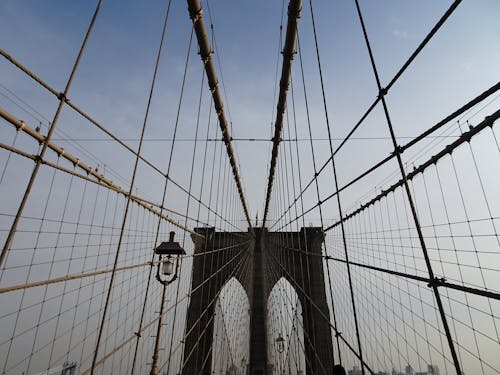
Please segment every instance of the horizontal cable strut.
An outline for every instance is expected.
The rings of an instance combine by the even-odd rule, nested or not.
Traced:
[[[402,153],[422,140],[432,138],[431,134],[435,132],[454,119],[468,111],[473,107],[500,90],[500,82],[497,83],[485,91],[432,126],[427,130],[420,134],[404,145],[400,146],[401,151]],[[302,214],[294,219],[294,221],[316,208],[320,204],[322,204],[361,179],[378,168],[394,158],[396,154],[392,153],[349,182],[338,190],[328,196],[320,202],[311,207]],[[299,194],[295,197],[293,201],[281,216],[270,227],[270,229],[274,228],[278,223],[280,219],[284,217],[290,210],[293,206],[314,182],[316,177],[312,177]],[[330,162],[332,158],[331,155],[323,164],[317,173],[318,177]],[[447,138],[449,137],[458,138],[461,136],[434,136],[441,138]],[[285,226],[281,226],[278,230],[282,229]],[[403,139],[406,137],[396,137]],[[287,225],[293,222],[291,220]]]
[[[109,358],[115,353],[124,347],[134,339],[135,339],[143,333],[152,325],[159,320],[159,316],[152,320],[142,327],[140,331],[136,332],[118,345],[96,362],[96,367],[101,365]],[[165,310],[163,315],[166,316],[174,307],[178,305],[184,300],[190,296],[193,292],[191,292],[181,299],[177,301],[177,303],[171,306]],[[233,271],[232,275],[241,268],[241,260],[239,265],[235,267],[235,271]],[[228,263],[231,263],[235,259],[241,254],[241,250],[236,256],[231,259]],[[89,368],[83,372],[82,371],[82,375],[89,374],[91,369]],[[204,284],[217,274],[218,272],[212,276],[208,279],[204,279],[203,284]],[[180,342],[178,346],[179,347],[184,342]],[[215,300],[220,293],[220,291],[214,299]],[[222,249],[218,249],[215,251],[224,250]],[[207,254],[205,253],[200,255]]]
[[[288,17],[285,44],[282,52],[283,56],[282,71],[280,82],[280,88],[277,107],[275,127],[271,157],[268,181],[263,221],[261,226],[265,227],[271,196],[278,154],[279,145],[281,138],[281,134],[283,126],[284,114],[286,107],[286,99],[290,83],[292,63],[297,36],[298,28],[298,20],[300,17],[302,4],[302,0],[290,0],[288,7]]]
[[[443,287],[453,289],[472,294],[497,300],[500,300],[500,293],[498,292],[448,282],[445,278],[437,277],[433,279],[416,275],[414,275],[404,272],[396,271],[385,268],[379,267],[357,262],[349,261],[349,264],[362,268],[369,269],[375,271],[414,280],[417,281],[427,283],[429,287],[436,285],[439,287]],[[348,263],[345,259],[304,251],[299,248],[295,248],[274,242],[273,243],[274,245],[282,248],[291,251],[310,257],[319,257],[328,261],[332,261],[344,263]]]
[[[23,284],[0,288],[0,294],[1,294],[18,290],[25,289],[47,285],[73,280],[85,278],[113,272],[113,268],[96,271],[64,276],[52,279],[44,280]],[[144,262],[127,266],[117,267],[115,271],[122,271],[147,266],[155,265],[169,261],[167,260],[161,260],[163,261]],[[209,252],[203,253],[203,255],[232,249],[247,244],[248,240],[246,242],[239,244],[222,248]],[[199,253],[187,256],[179,256],[179,259],[191,258],[199,255]]]
[[[433,285],[461,291],[467,293],[498,300],[500,300],[500,293],[494,292],[487,290],[470,287],[453,283],[447,282],[445,278],[436,277],[432,280],[427,277],[423,277],[406,273],[360,263],[349,261],[350,264],[358,267],[389,274],[395,276],[406,278],[426,283],[430,287]],[[345,263],[347,262],[343,259],[337,258],[329,256],[321,256],[325,259]]]
[[[252,226],[237,165],[235,154],[232,145],[228,126],[223,107],[223,103],[219,88],[215,66],[212,57],[212,50],[207,36],[205,23],[203,17],[203,11],[199,0],[187,0],[189,13],[191,18],[198,42],[201,59],[204,65],[208,82],[212,96],[215,109],[219,120],[219,124],[222,134],[227,153],[239,194],[246,218],[251,232],[253,232]]]
[[[416,281],[427,283],[429,288],[436,286],[439,287],[453,289],[466,293],[470,293],[489,298],[498,299],[500,297],[500,293],[490,292],[492,291],[466,287],[468,286],[449,283],[443,277],[436,277],[432,279],[390,270],[360,263],[350,262],[348,263],[356,266],[405,278]],[[287,279],[295,288],[297,292],[303,293],[306,299],[310,300],[310,297],[289,273],[285,267],[284,267],[275,256],[270,258],[283,270],[283,273],[290,277]],[[274,246],[285,248],[294,251],[300,252],[308,256],[315,256],[323,258],[330,261],[338,261],[346,264],[346,260],[323,255],[321,254],[312,254],[299,249],[288,247],[273,241]],[[349,348],[356,356],[357,353],[349,344],[340,332],[337,332],[335,327],[321,311],[311,299],[311,305],[319,312],[321,317],[330,324],[330,327],[334,329],[339,335],[339,337]],[[368,369],[371,374],[376,374],[369,369]],[[266,253],[267,254],[273,254],[276,252]]]
[[[118,193],[128,197],[129,193],[119,186],[115,184],[110,180],[93,168],[89,166],[51,141],[49,141],[46,146],[56,153],[60,157],[62,157],[73,164],[77,168],[83,170],[87,175],[95,178],[96,180],[84,176],[51,162],[44,160],[39,160],[44,164],[96,183],[109,188]],[[45,142],[45,137],[22,121],[13,116],[2,108],[0,108],[0,116],[10,123],[15,126],[17,131],[22,131],[31,136],[40,143]],[[130,198],[136,203],[158,216],[176,226],[196,236],[203,237],[198,233],[189,229],[162,213],[153,208],[153,206],[142,199],[130,194]],[[6,145],[1,147],[36,161],[38,157]]]
[[[113,139],[103,138],[59,138],[53,137],[51,141],[66,142],[110,142],[114,141]],[[191,138],[176,138],[175,142],[224,142],[223,138],[197,138],[199,139]],[[329,138],[281,138],[279,142],[306,142],[329,141]],[[231,141],[254,142],[273,142],[274,138],[239,138],[231,137]],[[371,137],[367,136],[368,137],[350,137],[348,141],[360,141],[365,140],[369,141],[376,140],[389,140],[392,138],[388,136],[375,136]],[[172,142],[174,138],[145,138],[142,142]],[[439,135],[435,136],[428,136],[427,139],[452,138],[458,137],[458,135]],[[139,138],[122,138],[121,140],[125,142],[135,142],[139,141]],[[397,136],[396,139],[409,139],[413,140],[417,136]],[[340,138],[331,138],[332,141],[343,141],[345,138]]]
[[[435,164],[443,157],[453,152],[458,147],[464,143],[470,141],[472,137],[488,127],[492,127],[495,122],[500,116],[500,110],[498,110],[491,115],[486,117],[482,122],[475,126],[471,127],[469,131],[465,132],[454,142],[448,145],[438,153],[422,164],[414,168],[407,176],[407,180],[412,180],[417,174],[421,173],[430,166]],[[371,200],[344,217],[343,221],[346,221],[364,210],[386,196],[397,188],[403,185],[403,180],[400,180],[387,189],[383,191]],[[323,230],[326,232],[334,228],[340,224],[342,220],[340,220]]]
[[[89,174],[82,174],[68,168],[63,167],[56,163],[48,161],[45,159],[40,159],[41,163],[58,170],[87,181],[125,195],[126,196],[130,195],[121,191],[119,187],[111,186],[103,182],[90,177]],[[190,216],[187,216],[169,208],[143,198],[132,194],[131,197],[136,203],[140,201],[144,203],[143,207],[147,206],[165,210],[166,211],[177,216],[187,217],[189,220],[196,221],[196,219]],[[28,153],[17,148],[0,142],[0,148],[32,160],[36,160],[38,156]],[[21,216],[21,218],[26,218],[35,220],[39,220],[38,218],[32,217]],[[240,229],[234,225],[229,223],[234,229]],[[182,226],[181,229],[189,231],[190,230]],[[209,223],[199,222],[203,224],[209,226]],[[158,214],[161,212],[156,211],[152,213]],[[167,216],[163,217],[168,221]],[[78,165],[81,166],[82,162]],[[174,225],[178,226],[175,222]]]

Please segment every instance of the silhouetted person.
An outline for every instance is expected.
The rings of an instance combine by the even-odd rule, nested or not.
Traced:
[[[332,374],[335,375],[346,375],[345,369],[340,365],[334,365]]]

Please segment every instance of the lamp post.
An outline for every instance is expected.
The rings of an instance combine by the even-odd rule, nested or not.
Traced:
[[[282,353],[283,353],[285,349],[284,344],[284,338],[283,338],[281,333],[279,333],[278,336],[275,341],[277,346],[277,350],[279,354],[279,372],[281,373],[283,372]]]
[[[157,269],[156,278],[163,286],[161,302],[154,350],[152,358],[152,365],[150,375],[158,375],[157,366],[162,324],[164,312],[164,307],[166,291],[166,287],[178,278],[178,257],[186,254],[185,250],[178,244],[180,243],[174,241],[175,232],[171,231],[168,242],[163,242],[156,248],[154,250],[159,257],[157,264]]]
[[[241,373],[242,375],[246,375],[247,374],[246,361],[245,357],[243,356],[241,360]]]

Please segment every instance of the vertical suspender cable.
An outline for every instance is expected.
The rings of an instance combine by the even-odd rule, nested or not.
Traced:
[[[438,284],[436,283],[431,261],[427,249],[415,204],[413,196],[411,193],[408,181],[408,175],[405,169],[401,155],[401,151],[398,145],[385,97],[387,93],[387,88],[383,88],[380,79],[373,55],[360,6],[358,0],[355,0],[355,4],[369,56],[374,76],[376,81],[386,120],[394,148],[394,151],[401,174],[402,178],[401,180],[406,192],[407,200],[410,208],[418,238],[431,282],[429,285],[432,288],[437,306],[439,311],[449,346],[450,351],[456,371],[457,375],[462,375],[460,363],[455,347],[444,308],[442,303],[441,296],[438,290]],[[457,0],[453,5],[455,9],[461,1]]]
[[[140,135],[140,139],[137,151],[131,178],[129,192],[126,202],[116,251],[113,265],[113,269],[106,293],[106,299],[100,323],[98,329],[97,337],[90,370],[90,375],[94,375],[97,364],[99,352],[102,336],[107,314],[109,308],[114,281],[119,258],[125,232],[125,228],[132,199],[131,198],[134,187],[142,149],[144,141],[144,136],[148,122],[152,99],[154,91],[164,43],[169,12],[167,7],[167,9],[155,62],[153,74],[149,91],[148,98]],[[137,333],[135,337],[139,337]]]
[[[62,93],[58,94],[59,104],[49,129],[42,146],[41,150],[36,159],[34,168],[15,217],[8,234],[2,250],[0,254],[0,267],[4,261],[15,234],[19,220],[23,212],[33,186],[36,179],[46,151],[52,135],[54,131],[63,107],[67,100],[67,96],[88,41],[96,19],[102,4],[102,0],[99,0],[83,41],[64,90]]]

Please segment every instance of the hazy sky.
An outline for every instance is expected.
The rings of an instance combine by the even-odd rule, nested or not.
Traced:
[[[499,21],[500,4],[496,1],[464,1],[457,10],[389,94],[388,101],[398,137],[415,135],[496,82],[500,75]],[[69,97],[121,138],[138,138],[167,1],[105,1]],[[226,109],[232,122],[235,137],[269,138],[274,120],[273,103],[282,1],[227,1],[218,0],[209,2],[227,97]],[[0,45],[58,90],[62,90],[93,10],[93,2],[3,1],[0,5]],[[353,2],[314,1],[314,8],[329,111],[335,138],[344,136],[376,97],[376,88]],[[389,80],[452,2],[446,1],[362,1],[361,5],[383,84]],[[189,37],[190,23],[184,1],[173,1],[163,56],[146,137],[171,138]],[[262,214],[270,146],[269,142],[234,142],[252,217],[258,211]],[[326,137],[313,43],[309,4],[305,1],[299,25],[303,60],[314,137]],[[52,118],[57,103],[3,60],[0,65],[2,84],[30,103],[47,118]],[[192,52],[178,137],[193,138],[202,63],[198,55]],[[385,156],[390,152],[388,141],[353,140],[339,158],[339,171],[341,182],[354,175],[369,164],[353,162],[353,156],[360,147],[374,153],[374,158]],[[59,128],[82,138],[104,137],[79,118],[68,113]],[[130,174],[102,143],[85,141],[84,145],[128,179]],[[357,135],[386,137],[388,133],[380,111],[376,110]],[[295,92],[298,113],[303,114],[304,103],[297,57],[294,62]],[[149,142],[145,153],[161,165],[167,165],[161,150],[167,143]],[[304,155],[304,180],[311,176],[309,144],[304,142],[300,145]],[[319,164],[327,157],[327,142],[316,142]],[[7,101],[1,96],[1,105],[23,118],[27,118]],[[308,137],[306,122],[303,115],[298,126],[299,136]],[[182,170],[172,172],[182,180]],[[208,26],[210,14],[205,10]]]
[[[390,91],[387,100],[396,135],[402,144],[431,126],[500,80],[500,2],[496,0],[469,0],[463,2]],[[139,1],[105,0],[68,96],[70,100],[135,149],[142,125],[167,1]],[[276,78],[281,72],[280,23],[286,28],[286,4],[276,0],[245,1],[210,0],[210,13],[204,0],[206,23],[214,25],[216,61],[227,117],[231,120],[234,138],[270,139],[274,124]],[[170,145],[179,106],[183,73],[189,56],[185,87],[179,114],[177,141],[170,175],[184,187],[188,186],[203,72],[194,37],[188,54],[191,26],[185,1],[173,0],[166,39],[145,136],[144,156],[163,170],[167,168]],[[0,2],[0,47],[30,69],[58,91],[62,91],[90,20],[96,1],[4,0]],[[313,4],[329,115],[335,144],[347,134],[377,96],[376,86],[353,1],[314,0]],[[450,5],[451,1],[364,0],[360,2],[382,83],[386,85]],[[64,108],[53,140],[93,167],[97,167],[128,191],[134,158],[70,109]],[[296,54],[293,65],[293,89],[298,138],[309,138],[300,66],[302,59],[313,138],[326,138],[326,130],[313,35],[309,2],[305,0],[299,26],[301,55]],[[0,59],[0,106],[35,127],[40,121],[44,135],[57,107],[57,100],[4,59]],[[382,110],[379,105],[336,157],[340,185],[344,184],[393,151]],[[271,142],[235,140],[234,144],[251,216],[262,217],[270,155]],[[388,164],[341,195],[347,212],[398,179],[395,162]],[[15,212],[33,162],[24,160],[9,168],[9,176],[0,186],[2,214]],[[460,266],[474,268],[466,282],[498,291],[497,269],[488,270],[486,281],[479,281],[478,269],[497,260],[498,252],[482,256],[482,265],[473,257],[476,245],[463,240],[457,244],[471,251],[460,259]],[[473,193],[467,212],[482,219],[479,232],[487,227],[490,238],[479,244],[484,249],[498,249],[498,234],[491,234],[498,222],[500,205],[492,198],[490,213]],[[163,179],[141,163],[136,186],[140,195],[160,203]],[[213,113],[209,124],[210,95],[204,81],[198,138],[221,138]],[[308,181],[314,173],[309,142],[299,141],[302,181]],[[169,185],[166,206],[184,213],[187,196]],[[363,292],[376,290],[379,279],[366,289],[366,275],[361,272],[356,281],[359,294],[366,301],[382,301]],[[489,165],[488,157],[496,151],[491,139],[476,138],[471,155],[490,142],[480,165]],[[194,194],[199,191],[204,142],[199,142],[195,159]],[[318,167],[330,156],[327,141],[316,140],[314,150]],[[333,191],[332,174],[329,170],[320,177],[320,193],[323,198]],[[493,167],[485,172],[488,183],[485,196],[491,198],[499,183]],[[435,233],[427,232],[436,265],[448,264],[439,257],[444,243],[432,242]],[[355,259],[372,264],[372,254],[362,245],[351,247]],[[483,112],[467,117],[473,125],[498,108],[499,95]],[[210,171],[212,162],[219,163],[220,143],[209,142],[207,161]],[[412,237],[409,233],[401,242],[401,255],[414,259]],[[14,131],[4,120],[0,127],[2,143],[13,143]],[[349,224],[354,241],[379,240],[365,237],[355,221]],[[332,199],[323,209],[329,223],[339,215]],[[36,198],[44,192],[42,185],[41,194],[36,188],[25,215],[42,208]],[[478,185],[469,185],[467,173],[473,170],[469,163],[460,180],[474,192],[480,191]],[[22,139],[15,146],[33,153],[37,145]],[[313,188],[304,196],[306,208],[318,201]],[[442,146],[421,154],[416,164],[428,158]],[[31,114],[14,104],[20,100],[30,104]],[[366,302],[364,307],[369,325],[373,306]],[[409,272],[424,270],[420,252],[418,262]],[[386,244],[372,247],[400,251],[399,246]],[[287,129],[293,126],[291,115],[285,125],[284,138],[290,136]],[[314,210],[305,221],[318,223],[318,215]],[[494,319],[488,318],[481,328],[484,334]],[[457,321],[466,315],[459,312],[466,304],[458,303]],[[463,342],[468,346],[471,335],[467,327]],[[330,238],[334,255],[339,238]],[[484,346],[493,353],[495,347],[489,340]],[[208,189],[203,189],[202,199],[208,203]],[[407,225],[403,220],[395,223],[398,230]],[[60,185],[53,190],[64,192],[68,185]],[[459,197],[454,188],[447,199]],[[424,220],[431,221],[427,212],[420,212]],[[347,288],[336,288],[336,293],[347,293]],[[67,139],[77,139],[80,149]],[[461,131],[455,127],[449,134],[456,135]],[[459,260],[450,260],[451,267],[459,264]],[[349,302],[343,305],[350,317]],[[451,316],[453,303],[447,300]],[[291,89],[288,108],[291,112]],[[464,220],[462,210],[457,217]],[[408,294],[416,295],[412,287]]]

